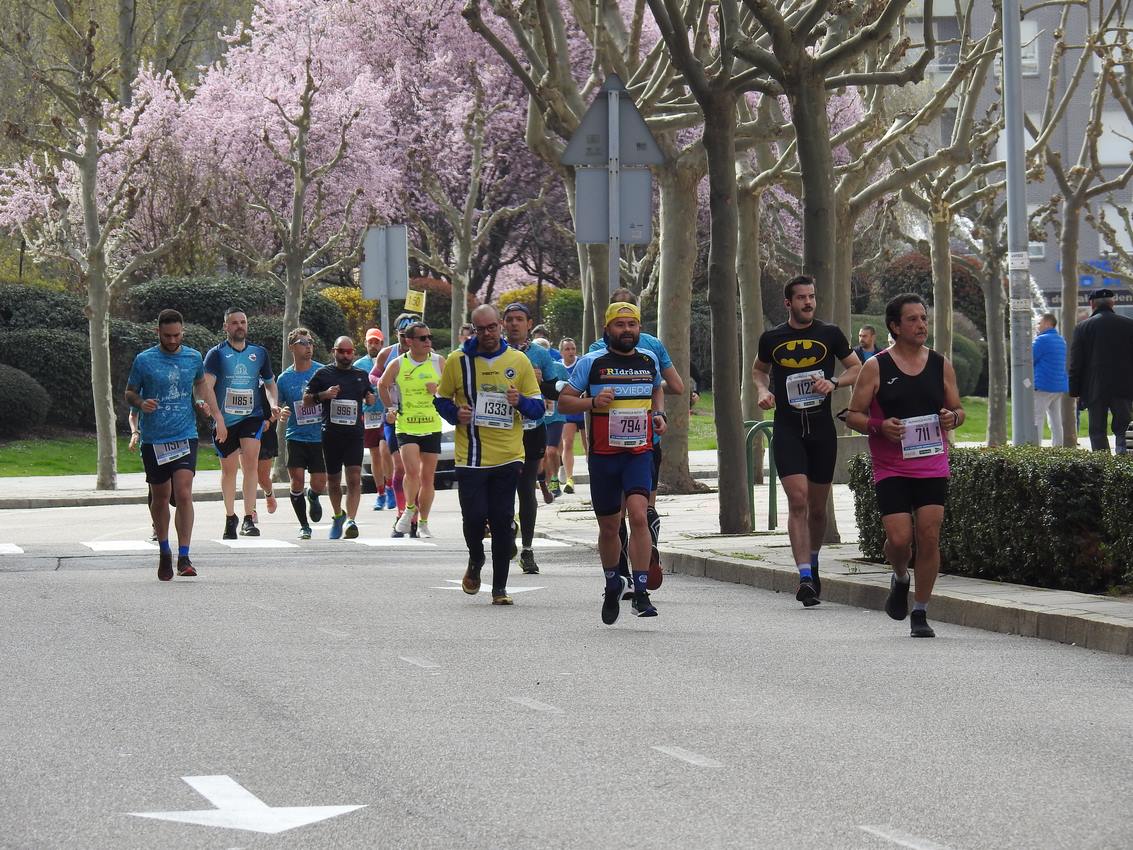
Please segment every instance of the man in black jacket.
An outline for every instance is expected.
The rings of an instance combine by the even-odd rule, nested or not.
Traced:
[[[1088,411],[1091,446],[1094,451],[1108,451],[1107,417],[1112,412],[1112,429],[1116,439],[1116,453],[1126,453],[1126,430],[1130,423],[1133,400],[1133,319],[1117,315],[1114,310],[1115,293],[1105,288],[1093,291],[1089,299],[1093,314],[1075,329],[1072,342],[1069,375],[1069,392]]]

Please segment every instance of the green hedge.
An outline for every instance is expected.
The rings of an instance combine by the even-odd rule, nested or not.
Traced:
[[[986,360],[986,343],[973,340],[959,333],[954,333],[952,361],[957,377],[959,392],[962,397],[975,394]],[[854,313],[851,317],[851,325],[847,334],[852,347],[857,345],[857,333],[863,325],[872,325],[877,331],[876,347],[883,348],[887,345],[887,330],[883,316],[874,316]],[[931,327],[927,344],[932,347]]]
[[[0,288],[0,329],[9,330],[57,328],[66,330],[85,331],[88,323],[83,313],[85,301],[80,297],[67,293],[40,287],[17,284],[2,284]]]
[[[952,449],[950,494],[941,541],[942,570],[952,574],[1050,588],[1095,593],[1133,584],[1133,458],[1070,449],[1060,450],[1031,447]],[[883,560],[884,535],[874,496],[871,461],[867,453],[850,461],[850,485],[854,495],[860,547],[868,559]]]
[[[73,330],[21,329],[0,332],[0,361],[25,372],[46,389],[52,402],[47,421],[61,427],[89,429],[94,427],[94,419],[89,342],[85,334]]]
[[[0,364],[0,434],[11,437],[24,437],[32,434],[44,424],[52,403],[45,389],[28,373],[12,366]]]
[[[264,347],[269,353],[274,373],[278,376],[281,370],[283,343],[283,320],[281,316],[267,316],[257,318],[254,327],[250,327],[248,340]],[[322,339],[312,330],[314,341],[313,359],[324,364],[333,362],[333,358]],[[366,352],[360,344],[356,344],[360,356]]]

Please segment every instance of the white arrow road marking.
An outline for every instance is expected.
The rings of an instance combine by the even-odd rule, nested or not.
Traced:
[[[670,746],[653,746],[652,749],[669,756],[700,767],[717,768],[723,767],[722,763],[692,751],[680,747]]]
[[[363,538],[359,537],[348,542],[374,547],[436,547],[438,544],[426,542],[420,539],[408,538]]]
[[[535,538],[532,543],[532,549],[572,548],[573,544],[560,540],[545,538]]]
[[[510,594],[514,594],[536,590],[545,588],[542,586],[520,587],[507,586],[506,593]],[[445,580],[450,584],[442,587],[433,587],[430,589],[453,590],[461,589],[461,580]],[[482,583],[479,593],[491,593],[490,583]]]
[[[437,669],[441,666],[430,659],[423,657],[405,657],[403,656],[398,659],[410,664],[425,669]]]
[[[302,826],[324,820],[365,807],[361,805],[335,806],[271,807],[226,775],[182,777],[184,781],[216,807],[208,810],[139,813],[127,813],[132,816],[271,834],[276,834]]]
[[[947,846],[924,839],[914,835],[886,827],[864,825],[857,827],[861,830],[910,850],[951,850]]]
[[[113,551],[117,552],[126,551],[157,551],[159,547],[156,543],[140,540],[103,540],[99,541],[81,542],[82,545],[96,552]]]
[[[272,549],[299,548],[297,544],[283,541],[265,538],[247,538],[234,540],[216,539],[212,541],[230,548],[239,550],[250,549]]]
[[[562,709],[555,706],[532,699],[523,697],[508,697],[509,701],[536,711],[555,713],[563,713]]]
[[[23,554],[24,550],[16,544],[8,543],[0,543],[0,554]]]

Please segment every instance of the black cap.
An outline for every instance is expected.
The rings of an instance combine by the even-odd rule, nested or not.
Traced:
[[[531,313],[529,309],[525,304],[518,302],[514,302],[507,305],[503,312],[504,315],[513,311],[522,311],[530,320],[531,316]]]
[[[1089,300],[1102,299],[1112,299],[1116,297],[1114,291],[1108,288],[1101,288],[1093,291],[1089,296]]]

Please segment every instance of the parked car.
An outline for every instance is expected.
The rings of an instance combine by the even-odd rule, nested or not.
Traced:
[[[434,479],[436,489],[450,489],[455,481],[455,427],[442,419],[441,444],[441,452]],[[375,493],[376,489],[370,464],[370,455],[368,449],[364,456],[362,477],[363,493]]]

